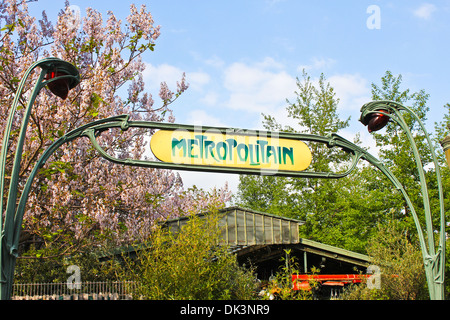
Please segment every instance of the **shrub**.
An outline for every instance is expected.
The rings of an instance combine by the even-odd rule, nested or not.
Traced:
[[[186,225],[182,227],[180,232],[173,233],[167,228],[158,225],[145,243],[149,244],[145,249],[137,250],[137,257],[125,257],[126,267],[122,271],[122,276],[128,280],[132,280],[136,283],[135,298],[144,299],[157,299],[161,300],[170,299],[212,300],[227,299],[251,299],[255,292],[255,276],[252,271],[239,266],[235,255],[229,252],[227,247],[219,245],[220,233],[217,214],[210,214],[202,218],[193,215]]]
[[[380,277],[380,288],[369,288],[364,284],[353,286],[341,296],[342,299],[353,300],[412,300],[427,299],[428,295],[426,287],[426,282],[421,251],[419,247],[410,240],[407,233],[399,227],[399,223],[395,221],[391,221],[385,225],[380,225],[377,233],[369,243],[368,252],[372,259],[373,264],[379,266],[381,272]]]

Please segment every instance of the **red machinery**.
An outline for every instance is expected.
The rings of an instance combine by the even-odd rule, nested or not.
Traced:
[[[343,287],[348,284],[359,283],[366,280],[371,274],[345,274],[323,275],[309,275],[303,274],[299,275],[297,274],[292,275],[293,289],[296,290],[311,290],[310,281],[314,281],[319,283],[323,286],[336,286]]]

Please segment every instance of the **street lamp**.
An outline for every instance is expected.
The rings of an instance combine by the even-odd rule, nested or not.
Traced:
[[[18,196],[18,190],[20,166],[27,127],[33,104],[41,89],[47,86],[52,93],[63,99],[67,99],[68,91],[79,84],[80,78],[78,70],[71,64],[58,58],[51,57],[37,61],[27,69],[18,86],[10,111],[5,128],[0,155],[0,208],[1,212],[0,227],[1,236],[0,247],[0,299],[8,299],[11,294],[15,262],[17,256],[18,246],[18,242],[17,221],[22,221],[23,216],[23,212],[16,211]],[[17,143],[11,175],[7,201],[5,210],[3,212],[3,200],[6,164],[6,160],[13,121],[24,89],[25,82],[32,72],[38,66],[41,70],[39,77],[35,84],[24,112]]]
[[[52,69],[48,70],[44,80],[47,80],[47,85],[50,91],[57,96],[65,100],[67,97],[70,89],[71,89],[78,85],[79,79],[78,70],[71,64],[61,60],[58,64],[54,65]]]
[[[397,123],[404,131],[411,145],[419,176],[425,216],[426,232],[427,244],[421,227],[420,222],[411,203],[407,203],[410,207],[417,229],[424,262],[425,271],[431,300],[444,300],[445,258],[445,247],[446,243],[445,222],[444,202],[440,171],[435,151],[430,138],[423,123],[411,109],[393,101],[372,101],[362,106],[360,121],[367,126],[369,132],[380,130],[391,120]],[[440,237],[437,249],[435,246],[434,233],[430,203],[425,175],[425,171],[415,142],[412,134],[401,112],[406,112],[413,116],[418,122],[429,145],[433,161],[434,162],[438,188],[440,208]],[[450,145],[450,137],[445,141],[446,145],[445,153],[448,156]]]

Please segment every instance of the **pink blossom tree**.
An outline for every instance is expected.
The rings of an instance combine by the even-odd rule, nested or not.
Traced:
[[[131,120],[161,121],[174,122],[173,114],[169,107],[188,87],[183,73],[174,92],[163,82],[159,94],[162,103],[157,107],[151,94],[144,92],[142,73],[145,67],[141,57],[144,52],[153,51],[161,28],[154,25],[153,17],[143,4],[139,9],[131,4],[130,13],[123,23],[110,11],[106,21],[99,12],[87,7],[85,17],[80,21],[67,4],[61,11],[55,24],[51,23],[43,11],[41,21],[29,15],[27,1],[7,0],[0,3],[0,38],[2,45],[0,49],[0,122],[5,122],[18,82],[29,65],[43,57],[54,56],[73,63],[80,72],[81,84],[70,92],[66,100],[59,99],[46,90],[42,91],[35,102],[30,122],[27,129],[27,139],[21,164],[20,180],[22,185],[43,151],[55,140],[68,131],[95,120],[122,114],[129,114]],[[38,243],[38,248],[44,248],[51,244],[57,254],[66,254],[87,246],[98,246],[106,239],[113,239],[116,244],[128,243],[136,240],[138,235],[147,235],[156,219],[178,216],[222,206],[229,199],[230,194],[226,187],[208,192],[197,189],[185,190],[179,175],[171,171],[115,165],[101,158],[86,139],[78,139],[58,150],[41,170],[35,180],[24,218],[21,242],[23,248],[27,248],[29,243]],[[105,148],[119,157],[141,158],[151,156],[146,153],[146,136],[143,131],[131,130],[125,132],[111,130],[103,133],[99,139]],[[23,106],[37,76],[30,80],[20,101]],[[15,129],[19,127],[21,116],[19,111],[14,123]],[[10,152],[14,149],[14,139],[18,133],[13,130]],[[127,97],[118,95],[127,87]],[[12,166],[12,157],[8,156],[8,168]],[[3,135],[4,125],[0,125],[0,135]]]

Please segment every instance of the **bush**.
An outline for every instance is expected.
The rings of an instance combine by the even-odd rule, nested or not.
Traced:
[[[193,215],[179,233],[173,233],[167,228],[157,226],[146,242],[150,245],[145,249],[136,248],[137,258],[125,257],[126,267],[122,271],[122,278],[136,282],[135,298],[144,299],[157,299],[161,300],[170,299],[214,300],[225,299],[250,299],[254,297],[255,291],[255,276],[252,270],[248,270],[239,266],[235,255],[229,252],[227,247],[219,245],[220,233],[217,214],[209,214],[203,219]]]
[[[309,284],[312,290],[293,290],[292,275],[301,273],[299,271],[298,264],[294,256],[291,256],[291,249],[285,249],[286,258],[281,258],[281,262],[285,262],[280,266],[279,270],[269,282],[264,290],[259,294],[262,299],[269,300],[277,299],[278,300],[314,300],[314,292],[317,286],[317,282],[313,280],[309,281]],[[313,274],[318,271],[314,268],[311,270]]]
[[[356,285],[345,291],[341,298],[349,300],[413,300],[428,299],[428,294],[421,250],[418,246],[411,242],[406,232],[399,227],[399,222],[392,221],[387,224],[379,227],[378,232],[369,243],[368,252],[372,259],[372,264],[377,265],[381,269],[380,280],[381,285],[379,289],[369,288],[364,284]]]

